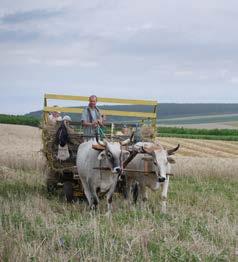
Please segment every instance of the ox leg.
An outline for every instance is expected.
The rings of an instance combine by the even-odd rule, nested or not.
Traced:
[[[115,190],[117,182],[115,182],[112,186],[107,194],[107,198],[108,210],[108,214],[110,214],[112,210],[112,200],[113,194]]]
[[[81,180],[84,191],[85,194],[88,201],[89,206],[91,207],[93,203],[92,201],[92,197],[91,193],[89,189],[88,183],[82,179]]]
[[[131,195],[132,191],[131,193],[133,181],[130,179],[127,180],[126,189],[126,194],[127,196],[126,201],[129,207],[130,201],[131,203],[131,199],[132,197],[131,198],[132,193]]]
[[[141,201],[140,202],[140,207],[143,209],[145,209],[147,205],[147,202],[148,198],[145,185],[142,183],[144,182],[140,183],[139,184],[139,197]]]
[[[91,209],[96,209],[97,206],[99,202],[99,199],[96,192],[96,186],[94,184],[92,179],[89,179],[88,182],[90,192],[91,196],[91,206],[90,204]]]
[[[146,188],[144,184],[143,183],[139,183],[139,196],[143,202],[146,202],[148,199],[146,192]]]
[[[127,208],[130,208],[132,201],[132,193],[133,195],[132,187],[133,181],[129,178],[128,177],[127,182],[125,188],[125,192],[126,196],[125,200],[125,204]]]
[[[162,187],[162,207],[161,209],[162,213],[166,213],[167,201],[167,196],[169,184],[169,175],[163,184]]]

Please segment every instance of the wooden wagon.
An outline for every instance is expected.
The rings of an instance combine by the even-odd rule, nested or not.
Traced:
[[[48,171],[46,181],[48,192],[53,192],[58,188],[63,188],[63,192],[67,200],[71,202],[74,197],[84,197],[83,189],[77,172],[76,163],[76,158],[78,146],[85,140],[81,129],[81,120],[74,121],[74,117],[72,116],[73,121],[70,128],[68,130],[70,142],[68,144],[70,156],[68,160],[62,161],[57,160],[57,154],[58,146],[56,142],[56,133],[61,123],[61,120],[55,124],[51,124],[49,120],[49,112],[58,111],[64,114],[70,115],[75,114],[78,116],[82,113],[84,107],[58,106],[52,106],[48,101],[56,103],[70,101],[87,102],[89,97],[83,96],[60,95],[54,94],[45,94],[44,99],[42,136],[43,146],[43,151],[47,161]],[[112,98],[106,98],[98,97],[97,99],[98,103],[106,104],[135,105],[148,106],[150,110],[137,112],[117,110],[109,110],[101,109],[102,114],[108,116],[115,116],[137,118],[137,122],[133,122],[134,128],[138,127],[138,124],[146,126],[153,130],[152,137],[150,134],[150,139],[154,138],[156,134],[157,112],[157,101],[145,100],[136,100]],[[106,127],[105,136],[110,139],[125,139],[126,136],[115,135],[117,129],[125,123],[123,122],[118,123],[112,122],[107,122]],[[125,164],[126,164],[134,157],[131,155]],[[127,126],[130,126],[130,122],[127,122]]]

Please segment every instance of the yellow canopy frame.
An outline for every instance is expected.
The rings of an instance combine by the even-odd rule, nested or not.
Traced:
[[[115,104],[138,105],[143,105],[152,106],[152,108],[151,112],[135,112],[127,111],[105,110],[101,110],[102,114],[110,116],[122,116],[142,118],[144,120],[149,119],[147,120],[151,120],[154,130],[156,130],[157,116],[157,109],[158,105],[157,101],[153,100],[135,100],[129,99],[109,98],[97,97],[97,101],[99,102]],[[44,120],[46,124],[48,120],[47,114],[50,112],[57,111],[71,113],[82,113],[83,109],[82,108],[64,107],[56,107],[48,106],[48,101],[49,99],[60,100],[83,101],[83,102],[88,101],[88,96],[77,96],[67,95],[49,94],[45,94],[44,97],[44,110],[43,108],[44,116]]]

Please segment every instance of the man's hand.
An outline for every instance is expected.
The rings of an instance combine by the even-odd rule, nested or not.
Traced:
[[[93,121],[92,124],[93,127],[97,127],[99,123],[97,122],[99,121]]]
[[[99,119],[98,118],[97,122],[99,126],[103,126],[103,121]]]

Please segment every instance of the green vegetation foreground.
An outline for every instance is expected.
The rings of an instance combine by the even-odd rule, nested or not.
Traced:
[[[106,217],[106,201],[100,202],[100,209],[96,212],[89,211],[87,205],[84,201],[71,205],[67,204],[56,195],[49,197],[46,192],[42,173],[17,170],[1,167],[0,172],[0,260],[5,261],[235,261],[236,243],[236,232],[238,213],[237,207],[238,197],[237,193],[238,177],[234,174],[237,167],[236,163],[227,161],[215,167],[208,159],[207,166],[203,163],[201,171],[190,158],[185,158],[178,161],[177,168],[170,184],[167,214],[161,214],[160,209],[160,193],[150,193],[149,200],[145,205],[141,205],[128,207],[123,199],[117,196],[114,206],[114,211],[111,218]]]

